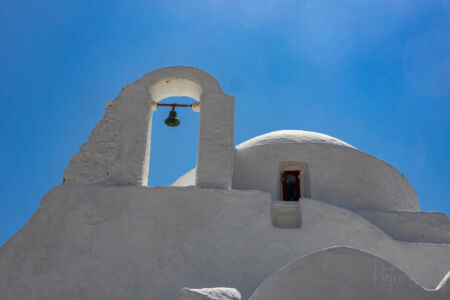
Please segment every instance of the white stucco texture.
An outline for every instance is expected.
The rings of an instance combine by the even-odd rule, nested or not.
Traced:
[[[403,175],[390,165],[370,155],[356,149],[343,142],[325,135],[304,131],[283,130],[260,136],[238,145],[235,157],[235,165],[233,185],[233,189],[253,189],[265,191],[271,194],[274,199],[280,199],[280,161],[296,161],[305,163],[304,176],[304,196],[325,201],[336,205],[353,209],[368,209],[388,211],[406,210],[415,211],[420,210],[419,204],[415,191]]]
[[[124,87],[117,98],[113,101],[108,103],[104,117],[94,128],[87,140],[76,155],[72,157],[63,177],[63,184],[139,185],[147,185],[149,167],[151,129],[152,115],[155,108],[155,103],[165,98],[175,96],[188,96],[200,101],[199,149],[197,159],[196,182],[198,186],[227,189],[231,188],[233,164],[234,144],[234,98],[223,93],[218,83],[212,76],[201,70],[190,67],[177,66],[160,69],[149,73],[133,83]]]
[[[438,212],[422,212],[404,211],[388,212],[366,210],[362,211],[354,211],[371,222],[395,239],[407,242],[431,243],[438,244],[450,244],[450,222],[448,218],[444,213]]]
[[[193,168],[185,174],[173,182],[171,186],[180,186],[178,187],[187,186],[194,186],[196,181],[196,168]]]
[[[250,300],[267,300],[322,299],[348,299],[369,300],[373,299],[386,300],[445,300],[450,299],[450,290],[442,285],[437,290],[428,290],[421,287],[395,266],[380,258],[363,251],[346,247],[334,247],[310,254],[297,260],[276,272],[263,282],[251,296]]]
[[[241,295],[239,291],[233,288],[218,287],[216,288],[210,288],[194,289],[184,288],[179,292],[177,300],[242,300]]]
[[[2,300],[19,299],[176,299],[178,292],[184,287],[210,287],[225,286],[239,289],[244,300],[248,298],[264,279],[290,262],[309,253],[337,245],[344,245],[372,253],[392,263],[423,287],[434,289],[450,269],[450,245],[397,242],[366,219],[348,210],[320,201],[306,198],[301,200],[302,227],[293,229],[281,229],[273,226],[271,220],[272,196],[266,192],[211,189],[192,187],[134,187],[130,186],[104,187],[93,185],[63,185],[55,188],[45,196],[39,209],[25,226],[0,249],[0,288]]]
[[[255,137],[240,144],[237,148],[239,149],[243,149],[265,145],[270,144],[288,144],[311,143],[319,143],[337,145],[353,148],[354,147],[345,142],[325,134],[314,132],[299,130],[281,130],[268,133]]]
[[[384,211],[420,211],[417,195],[407,179],[397,170],[389,164],[361,151],[342,141],[324,134],[299,130],[282,130],[259,136],[242,143],[236,147],[233,181],[233,189],[247,190],[251,189],[260,190],[270,193],[275,201],[280,199],[280,162],[300,162],[305,164],[304,173],[304,185],[303,196],[325,201],[333,204],[351,209],[364,209]],[[191,170],[188,174],[181,177],[172,185],[176,186],[186,186],[195,184],[194,178],[195,170]]]

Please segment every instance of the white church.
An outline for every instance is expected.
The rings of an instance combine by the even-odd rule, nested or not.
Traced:
[[[267,133],[234,146],[234,97],[223,92],[219,84],[211,75],[193,67],[170,67],[153,71],[123,88],[116,100],[107,103],[103,119],[97,124],[76,155],[71,158],[60,185],[54,187],[43,198],[39,208],[25,226],[0,249],[0,300],[130,299],[134,300],[207,299],[295,300],[299,299],[423,299],[450,300],[450,223],[445,213],[421,211],[416,193],[406,178],[391,165],[344,142],[324,134],[297,130],[286,130]],[[186,96],[195,99],[191,109],[200,114],[197,167],[180,178],[170,187],[147,187],[151,144],[152,115],[161,100],[174,96]],[[178,124],[173,112],[166,122],[173,127]]]

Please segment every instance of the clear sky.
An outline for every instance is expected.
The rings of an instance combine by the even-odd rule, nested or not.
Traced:
[[[1,0],[0,5],[0,124],[2,131],[0,154],[0,245],[21,228],[37,209],[42,197],[54,186],[59,184],[70,157],[76,153],[96,123],[101,120],[106,102],[114,99],[123,86],[158,68],[173,65],[189,65],[203,69],[217,78],[226,93],[234,95],[236,100],[235,144],[264,133],[282,129],[300,129],[321,132],[338,138],[395,166],[408,178],[417,191],[423,210],[450,212],[450,1],[397,0],[287,1],[220,0],[150,1],[46,1]],[[195,165],[198,131],[198,114],[186,109],[178,110],[182,125],[175,129],[162,125],[169,109],[159,109],[153,121],[150,185],[168,185]]]

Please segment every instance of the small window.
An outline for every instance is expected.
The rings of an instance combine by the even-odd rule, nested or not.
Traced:
[[[300,188],[300,171],[296,170],[298,171],[282,171],[281,175],[282,197],[284,201],[299,201],[301,193]]]

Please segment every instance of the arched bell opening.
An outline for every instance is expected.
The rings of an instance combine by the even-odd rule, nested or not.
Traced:
[[[147,74],[140,79],[124,87],[116,99],[107,103],[104,118],[95,126],[87,140],[82,146],[77,154],[71,159],[63,177],[63,184],[133,185],[137,186],[148,185],[148,176],[158,176],[157,172],[149,169],[149,165],[151,149],[156,144],[152,138],[161,122],[154,121],[153,117],[158,117],[158,104],[161,100],[171,97],[188,97],[198,100],[201,105],[196,105],[195,109],[201,112],[197,122],[190,122],[198,124],[198,130],[192,130],[193,137],[198,133],[198,150],[196,158],[196,164],[197,170],[195,176],[197,186],[208,188],[230,189],[233,174],[234,146],[234,97],[223,93],[217,81],[209,74],[196,68],[181,66],[176,66],[156,70]],[[179,154],[184,150],[177,145]]]
[[[159,101],[157,110],[153,111],[152,125],[151,144],[148,181],[148,186],[166,186],[170,185],[178,178],[196,166],[197,155],[198,151],[199,117],[199,113],[188,106],[175,107],[167,106],[162,106],[176,103],[180,105],[190,105],[198,103],[194,98],[188,97],[169,97]],[[178,126],[169,126],[165,123],[171,124],[169,114],[174,111],[177,113],[176,120],[180,121]]]
[[[196,157],[196,165],[195,184],[200,187],[230,189],[233,174],[234,144],[234,97],[224,94],[216,80],[208,74],[200,70],[188,67],[174,67],[155,71],[136,82],[143,86],[147,86],[150,97],[150,105],[153,116],[162,104],[161,100],[171,97],[189,97],[199,101],[192,109],[199,112],[198,127],[198,149]],[[148,154],[145,160],[147,170],[143,170],[143,177],[147,183],[149,177],[158,176],[158,172],[154,169]],[[151,153],[156,141],[152,137],[147,144],[148,153]],[[150,116],[149,133],[155,132],[154,124],[156,124],[154,117]],[[176,179],[180,174],[176,174],[172,178]],[[179,142],[174,148],[180,148]],[[165,152],[166,158],[171,156]],[[150,186],[154,182],[150,180]],[[192,141],[197,139],[192,137]]]

